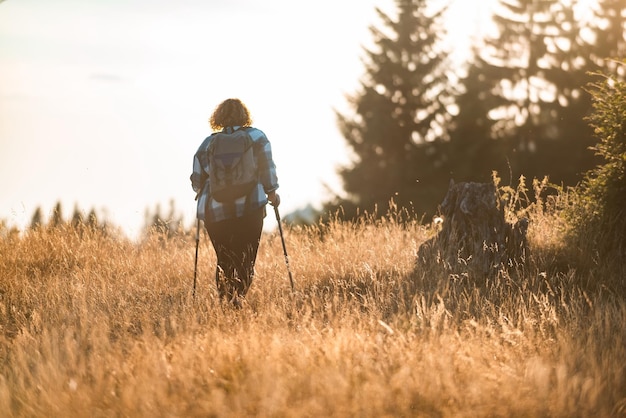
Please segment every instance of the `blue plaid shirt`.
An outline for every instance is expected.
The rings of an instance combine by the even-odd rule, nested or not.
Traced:
[[[198,157],[207,152],[212,136],[207,137],[199,147],[193,159],[193,171],[190,177],[193,189],[197,195],[197,218],[207,222],[217,222],[227,219],[243,216],[246,212],[263,207],[268,203],[267,194],[279,188],[275,165],[272,158],[271,145],[265,134],[261,130],[254,128],[246,128],[254,143],[255,156],[259,172],[259,184],[246,196],[239,198],[232,203],[221,203],[211,198],[208,177],[209,169],[207,159]],[[231,133],[239,126],[224,128],[222,132]]]

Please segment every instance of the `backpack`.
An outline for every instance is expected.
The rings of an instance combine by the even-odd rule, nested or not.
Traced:
[[[253,147],[254,143],[245,128],[240,128],[231,133],[220,132],[213,134],[208,149],[210,195],[218,202],[228,202],[249,194],[258,182],[258,171]]]

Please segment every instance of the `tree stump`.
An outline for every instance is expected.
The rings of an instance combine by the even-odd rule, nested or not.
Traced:
[[[418,265],[428,265],[435,262],[451,273],[457,273],[471,271],[480,275],[489,275],[524,263],[528,254],[527,232],[529,220],[525,218],[513,224],[506,222],[504,214],[504,201],[500,201],[496,193],[496,186],[492,183],[477,183],[469,182],[455,183],[451,181],[448,191],[440,207],[441,217],[443,221],[441,229],[437,235],[420,246],[418,253]]]

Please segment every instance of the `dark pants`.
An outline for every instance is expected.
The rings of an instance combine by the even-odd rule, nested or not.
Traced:
[[[244,216],[213,223],[206,223],[206,229],[216,252],[218,267],[216,271],[216,282],[219,295],[221,299],[225,298],[229,301],[237,302],[239,297],[245,296],[252,282],[254,274],[254,267],[263,226],[264,212],[262,208]]]

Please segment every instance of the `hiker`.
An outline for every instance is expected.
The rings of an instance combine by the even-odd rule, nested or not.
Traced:
[[[197,218],[203,221],[217,256],[216,283],[220,299],[229,301],[237,308],[242,307],[242,301],[249,289],[254,275],[254,267],[266,212],[265,207],[268,202],[278,208],[281,198],[276,192],[278,185],[275,165],[272,158],[271,145],[263,131],[253,127],[249,111],[244,103],[238,99],[231,98],[224,101],[216,107],[209,120],[213,133],[202,142],[193,158],[193,172],[190,178],[197,201]]]

